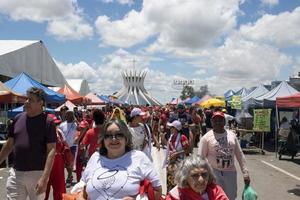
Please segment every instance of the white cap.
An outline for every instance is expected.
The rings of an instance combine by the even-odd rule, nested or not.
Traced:
[[[130,114],[130,117],[141,116],[147,114],[145,112],[141,112],[143,111],[139,108],[133,108]]]
[[[182,125],[180,121],[176,120],[175,119],[172,123],[168,122],[167,125],[167,126],[171,127],[175,127],[179,132],[182,128]]]

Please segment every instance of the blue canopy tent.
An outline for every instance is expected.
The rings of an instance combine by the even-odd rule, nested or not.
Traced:
[[[12,119],[13,118],[18,114],[23,112],[24,110],[24,106],[20,106],[20,107],[15,108],[11,110],[8,110],[8,118]],[[48,113],[54,113],[55,111],[56,110],[49,108],[47,108],[44,110]]]
[[[98,97],[106,103],[109,103],[110,101],[109,97],[105,95],[97,95]]]
[[[197,96],[195,96],[189,99],[189,100],[184,103],[187,105],[192,105],[192,104],[197,102],[201,99]]]
[[[232,97],[235,93],[234,91],[230,89],[231,90],[229,90],[226,92],[224,94],[225,101],[231,101]]]
[[[40,83],[37,81],[33,79],[27,74],[23,72],[14,78],[4,83],[5,85],[13,91],[20,94],[25,95],[26,95],[26,91],[31,87],[35,87],[43,89],[46,95],[46,99],[45,99],[47,103],[64,103],[66,100],[64,95],[56,92],[44,86]]]
[[[242,88],[235,93],[234,95],[241,96],[241,98],[242,98],[248,95],[249,93],[247,89],[243,87],[244,88]]]

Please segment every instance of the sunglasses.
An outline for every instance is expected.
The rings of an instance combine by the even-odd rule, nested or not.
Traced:
[[[208,177],[208,172],[203,172],[205,173],[199,173],[191,174],[190,177],[194,180],[199,180],[199,179],[201,175],[203,179],[207,179]]]
[[[112,139],[120,140],[126,137],[125,136],[123,133],[118,133],[116,134],[106,134],[104,135],[104,139],[108,140],[106,139],[114,140]]]

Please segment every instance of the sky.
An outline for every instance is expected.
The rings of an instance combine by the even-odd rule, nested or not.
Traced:
[[[236,91],[244,87],[248,88],[262,84],[269,84],[274,80],[288,80],[290,76],[295,76],[300,69],[300,1],[296,0],[166,0],[11,0],[0,0],[0,40],[42,40],[54,60],[66,79],[86,79],[89,83],[91,90],[96,93],[109,95],[120,90],[123,84],[121,76],[122,71],[128,70],[147,71],[145,86],[148,92],[162,103],[170,101],[172,97],[179,97],[183,86],[176,85],[173,81],[184,80],[194,80],[194,89],[198,90],[200,86],[207,85],[211,94],[222,95],[229,89]]]

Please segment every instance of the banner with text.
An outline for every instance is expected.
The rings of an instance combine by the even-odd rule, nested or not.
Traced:
[[[234,109],[242,110],[240,109],[242,109],[241,102],[241,96],[232,96],[231,108]]]
[[[271,109],[254,109],[254,117],[253,126],[254,124],[253,130],[256,131],[266,132],[270,132],[271,128],[270,129],[271,117]]]

